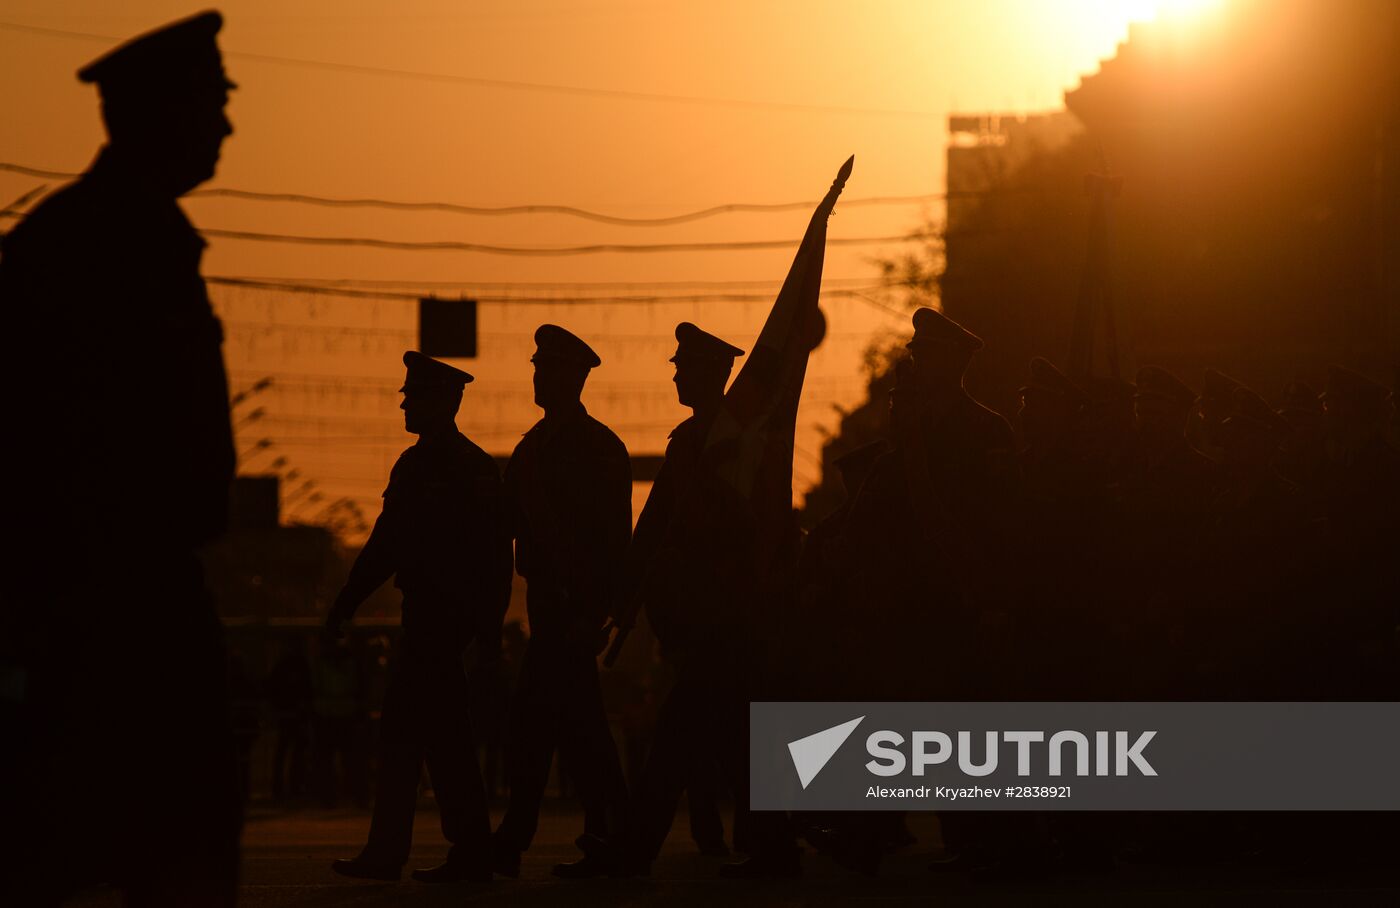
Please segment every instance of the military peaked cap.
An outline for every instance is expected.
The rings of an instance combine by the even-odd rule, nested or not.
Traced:
[[[744,351],[702,330],[692,323],[682,321],[675,329],[677,344],[677,351],[670,361],[677,362],[683,359],[707,359],[733,362],[734,358],[744,355]]]
[[[1362,374],[1341,366],[1334,365],[1329,367],[1325,399],[1344,399],[1363,407],[1372,408],[1382,406],[1391,392],[1386,387]]]
[[[982,339],[935,309],[924,307],[915,311],[912,318],[914,335],[907,346],[912,349],[925,342],[934,342],[958,346],[970,351],[976,351],[984,346]]]
[[[471,374],[434,359],[416,351],[406,351],[403,356],[403,361],[407,371],[404,386],[399,390],[404,391],[411,389],[432,389],[459,390],[475,379]]]
[[[1323,408],[1321,396],[1312,385],[1305,381],[1298,380],[1289,383],[1283,392],[1278,409],[1282,414],[1300,413],[1319,414],[1323,413]]]
[[[1214,399],[1230,400],[1235,390],[1244,386],[1241,382],[1216,370],[1207,368],[1204,373],[1202,396]]]
[[[1197,393],[1166,368],[1149,365],[1139,368],[1136,378],[1136,396],[1140,398],[1156,398],[1168,400],[1185,407],[1191,406],[1197,398]]]
[[[216,37],[224,22],[218,11],[207,11],[138,36],[83,67],[76,75],[81,82],[97,84],[103,95],[132,91],[153,95],[164,95],[207,87],[226,91],[237,86],[226,77]]]
[[[1247,387],[1241,386],[1235,389],[1232,395],[1232,411],[1226,421],[1243,421],[1277,434],[1286,435],[1292,433],[1292,426],[1270,407],[1262,397]]]
[[[1029,367],[1029,377],[1026,385],[1021,389],[1021,393],[1033,389],[1044,390],[1060,396],[1072,403],[1081,405],[1088,402],[1087,394],[1052,363],[1043,357],[1036,356],[1031,359]]]
[[[533,362],[543,358],[555,359],[591,369],[601,365],[601,360],[592,348],[580,338],[559,326],[545,323],[536,330],[534,337],[537,349],[531,360]]]

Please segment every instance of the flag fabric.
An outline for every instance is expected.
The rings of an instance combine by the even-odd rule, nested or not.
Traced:
[[[818,304],[824,259],[828,219],[853,167],[853,156],[842,165],[830,189],[815,210],[785,280],[755,345],[725,396],[723,406],[711,428],[702,455],[715,474],[748,509],[760,567],[766,565],[784,548],[792,521],[792,470],[796,416],[810,353],[821,342],[826,325]]]

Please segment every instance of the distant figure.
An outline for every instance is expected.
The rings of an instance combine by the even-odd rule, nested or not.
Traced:
[[[264,684],[264,691],[272,717],[272,724],[276,735],[273,760],[271,794],[273,801],[280,805],[289,799],[295,799],[305,793],[309,759],[313,688],[312,669],[306,653],[308,640],[294,636],[284,643],[282,653],[274,664]]]
[[[496,871],[512,877],[519,874],[520,855],[532,842],[554,752],[557,748],[585,808],[585,831],[597,840],[616,841],[628,807],[625,781],[603,703],[596,658],[605,641],[604,628],[618,592],[631,535],[631,476],[628,452],[618,436],[588,413],[580,398],[588,374],[602,362],[586,343],[561,327],[546,324],[535,333],[534,398],[545,414],[517,445],[504,474],[506,513],[516,543],[516,570],[526,581],[530,636],[514,693],[506,748],[510,786],[510,805],[492,843]],[[568,878],[596,877],[606,869],[597,859],[587,857],[555,866],[554,874]]]
[[[362,879],[397,880],[409,855],[419,779],[425,760],[441,814],[443,835],[453,845],[444,865],[412,872],[420,882],[490,881],[490,823],[469,717],[469,697],[462,657],[467,644],[474,641],[482,660],[499,659],[503,618],[509,603],[511,580],[511,544],[502,511],[501,481],[494,460],[457,430],[454,421],[470,374],[412,351],[403,354],[408,376],[402,390],[406,430],[420,439],[397,460],[384,495],[384,507],[325,623],[328,636],[338,637],[358,606],[391,576],[403,594],[402,643],[395,655],[381,720],[378,783],[368,843],[358,857],[333,863],[335,872]]]
[[[363,667],[347,639],[341,639],[320,645],[309,668],[312,757],[311,762],[318,800],[325,809],[337,806],[342,792],[348,792],[353,802],[360,807],[368,805],[369,776],[367,754],[363,745],[365,703]],[[339,774],[336,768],[336,757],[340,762]]]
[[[223,19],[209,11],[132,40],[80,70],[79,80],[98,86],[108,141],[84,176],[45,199],[5,237],[0,269],[0,311],[5,321],[0,358],[11,397],[7,415],[29,441],[11,446],[6,515],[11,531],[6,547],[7,605],[1,657],[25,727],[2,732],[8,748],[23,742],[23,769],[4,778],[43,803],[6,800],[6,824],[20,836],[0,849],[22,869],[3,872],[4,884],[27,890],[7,904],[49,904],[96,880],[114,883],[133,905],[232,905],[235,896],[240,816],[222,633],[194,549],[224,533],[234,460],[220,324],[213,314],[199,268],[204,245],[176,200],[213,176],[223,142],[233,132],[224,111],[230,88],[215,39]]]

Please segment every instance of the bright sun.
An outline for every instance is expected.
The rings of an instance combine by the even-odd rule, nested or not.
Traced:
[[[1199,15],[1220,4],[1222,0],[1142,0],[1131,5],[1142,7],[1143,19],[1185,19]]]

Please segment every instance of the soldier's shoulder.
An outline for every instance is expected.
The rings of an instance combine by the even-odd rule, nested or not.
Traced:
[[[450,451],[454,463],[474,474],[488,475],[499,478],[499,469],[495,458],[459,431],[452,440]]]
[[[83,225],[96,219],[102,212],[101,206],[95,205],[91,191],[80,181],[63,187],[48,195],[29,211],[5,237],[5,252],[10,255],[32,244],[61,236],[70,241],[75,235],[81,235]]]
[[[1000,413],[980,402],[970,395],[965,396],[965,410],[970,420],[986,437],[989,441],[1013,447],[1015,435],[1008,420]]]
[[[696,417],[692,415],[684,420],[671,430],[668,436],[668,449],[675,445],[682,445],[690,443],[699,432],[699,422]]]
[[[583,429],[589,441],[605,454],[612,455],[620,454],[624,457],[628,456],[625,445],[617,434],[609,427],[593,416],[589,415],[583,422]]]

